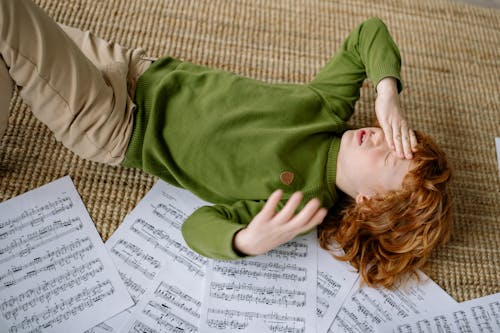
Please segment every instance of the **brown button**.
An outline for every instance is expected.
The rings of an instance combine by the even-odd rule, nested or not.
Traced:
[[[289,171],[285,171],[280,174],[280,179],[283,184],[287,185],[291,185],[294,179],[294,173]]]

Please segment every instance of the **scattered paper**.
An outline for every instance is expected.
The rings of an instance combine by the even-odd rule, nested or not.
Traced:
[[[500,293],[491,295],[458,304],[453,306],[444,307],[424,316],[415,316],[410,318],[406,318],[403,322],[390,322],[380,327],[379,332],[395,332],[416,333],[423,332],[430,333],[453,332],[484,333],[482,332],[500,332]]]
[[[88,329],[133,305],[132,301],[103,243],[70,178],[65,177],[0,204],[0,332],[76,332]]]
[[[187,191],[168,184],[159,180],[133,210],[106,243],[108,249],[128,290],[136,303],[143,299],[143,295],[148,289],[152,288],[149,294],[144,297],[146,303],[120,315],[120,320],[104,323],[116,331],[123,331],[123,325],[127,324],[126,332],[132,327],[142,327],[141,325],[169,330],[173,327],[195,332],[198,324],[205,267],[208,260],[189,249],[181,234],[181,226],[185,219],[199,207],[208,204]]]
[[[406,320],[405,318],[411,315],[425,313],[433,313],[445,306],[456,304],[456,301],[423,273],[419,271],[420,281],[419,283],[414,276],[408,279],[407,283],[403,282],[393,290],[388,290],[384,288],[370,288],[366,286],[359,287],[359,283],[352,290],[339,312],[328,332],[361,332],[365,333],[372,332],[376,332],[379,325],[392,320]]]
[[[383,325],[394,332],[419,332],[420,328],[457,327],[479,327],[496,330],[500,329],[500,302],[498,294],[464,303],[458,309],[454,300],[421,272],[421,283],[413,278],[392,291],[359,286],[359,276],[348,264],[333,259],[329,253],[319,248],[315,232],[297,238],[261,256],[232,261],[209,260],[191,251],[184,242],[180,230],[185,219],[199,207],[208,204],[189,192],[158,181],[125,220],[104,246],[69,177],[65,177],[52,183],[0,204],[0,311],[0,329],[10,332],[74,332],[101,333],[124,332],[231,332],[237,330],[241,332],[375,332]],[[444,314],[430,316],[444,309],[452,309]],[[425,316],[412,322],[407,319],[414,316]]]

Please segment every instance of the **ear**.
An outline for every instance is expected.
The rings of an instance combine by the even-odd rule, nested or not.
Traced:
[[[364,202],[366,200],[370,198],[362,194],[358,194],[355,198],[356,204],[360,204]]]

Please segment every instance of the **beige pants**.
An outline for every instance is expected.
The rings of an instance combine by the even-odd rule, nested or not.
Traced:
[[[30,105],[34,115],[54,132],[56,139],[80,156],[90,160],[115,165],[123,160],[132,131],[135,106],[132,99],[134,95],[136,81],[151,63],[151,59],[146,57],[142,49],[126,49],[116,44],[109,43],[87,32],[57,24],[39,8],[29,0],[0,0],[0,137],[7,126],[13,83],[18,86],[23,101]]]

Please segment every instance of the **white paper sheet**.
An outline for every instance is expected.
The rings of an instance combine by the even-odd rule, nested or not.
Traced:
[[[122,311],[133,304],[105,248],[103,243],[70,178],[65,177],[0,204],[0,307],[1,313],[0,332],[81,332]]]
[[[318,252],[317,307],[317,314],[318,318],[317,325],[317,332],[327,332],[332,322],[359,276],[351,265],[345,262],[334,259],[330,253],[319,247]]]
[[[450,307],[446,307],[434,311],[430,314],[423,316],[417,316],[405,319],[404,322],[391,322],[380,327],[379,332],[418,333],[464,332],[469,333],[491,333],[500,332],[500,293],[491,295],[458,304]]]
[[[226,261],[210,260],[205,279],[204,295],[201,314],[200,332],[250,332],[248,327],[253,320],[263,321],[272,332],[316,332],[316,295],[317,273],[317,250],[316,233],[312,232],[304,236],[299,237],[261,256],[246,258],[242,260]]]
[[[174,320],[188,331],[191,326],[196,327],[199,316],[199,308],[202,296],[203,280],[207,259],[190,250],[182,237],[180,228],[185,219],[199,207],[208,204],[187,191],[173,186],[159,180],[133,210],[106,243],[108,249],[125,283],[135,302],[140,301],[144,293],[151,288],[151,292],[145,298],[151,303],[119,315],[121,319],[104,323],[116,331],[129,330],[131,326],[126,322],[138,322],[152,320],[161,313],[167,318]],[[169,327],[165,319],[155,321],[155,325],[149,323],[148,327],[154,327],[160,331]],[[189,303],[195,310],[190,311],[183,309]],[[165,307],[154,306],[150,304],[167,304]],[[125,323],[129,328],[122,328]]]
[[[121,332],[189,332],[191,333],[198,332],[198,325],[200,316],[201,300],[203,293],[203,282],[201,276],[192,276],[192,278],[183,273],[173,269],[167,263],[157,276],[146,293],[142,296],[140,301],[134,308],[134,310]]]
[[[498,167],[499,171],[499,176],[500,174],[500,137],[496,137],[495,139],[496,151]]]
[[[359,284],[355,285],[339,312],[328,332],[361,332],[365,333],[372,332],[376,332],[378,326],[386,322],[393,320],[400,320],[411,315],[434,312],[445,306],[456,304],[456,301],[423,273],[419,272],[421,279],[419,283],[413,276],[407,283],[400,286],[391,291],[384,288],[370,288],[364,285],[360,289]]]

